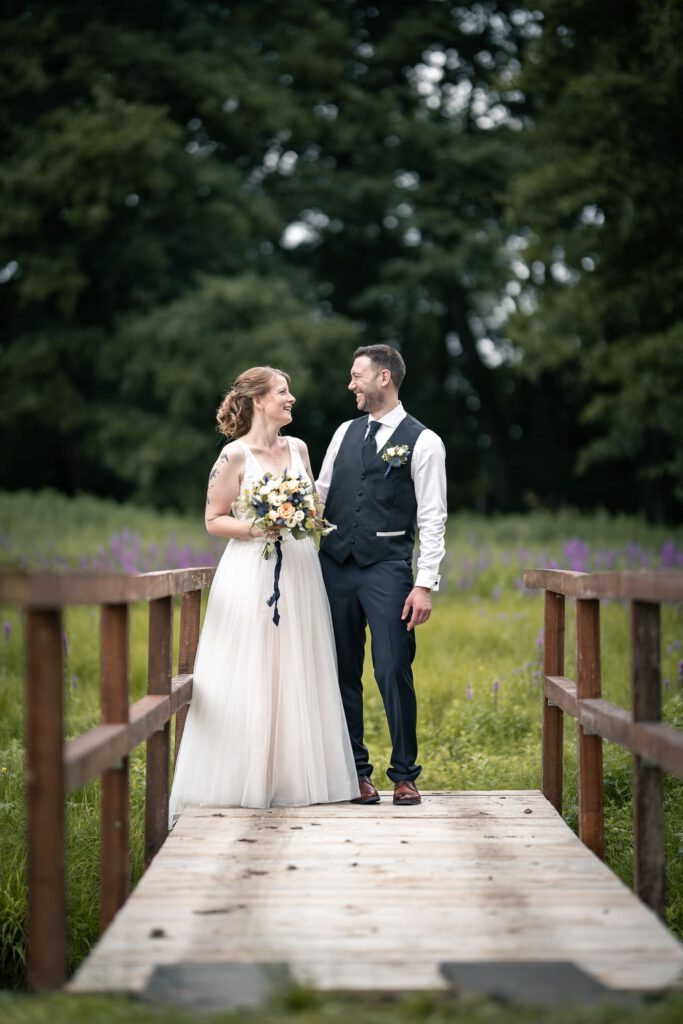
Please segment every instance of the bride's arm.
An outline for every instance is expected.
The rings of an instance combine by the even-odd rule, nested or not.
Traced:
[[[246,521],[236,519],[232,514],[232,507],[239,494],[241,480],[243,476],[245,461],[244,454],[240,446],[235,444],[227,444],[220,453],[210,473],[207,490],[205,517],[206,531],[215,536],[229,538],[246,539],[252,536],[251,524]]]

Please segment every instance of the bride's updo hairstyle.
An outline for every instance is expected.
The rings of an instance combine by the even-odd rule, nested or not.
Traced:
[[[269,366],[251,368],[243,372],[236,380],[232,388],[225,396],[217,412],[218,429],[222,434],[235,439],[244,435],[250,430],[253,414],[253,400],[268,393],[272,386],[274,375],[281,375],[290,383],[290,376],[283,371]]]

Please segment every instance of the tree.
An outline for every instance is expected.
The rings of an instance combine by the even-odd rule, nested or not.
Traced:
[[[0,245],[0,315],[7,330],[0,353],[0,423],[6,443],[0,461],[0,478],[7,487],[49,484],[70,490],[86,489],[164,503],[189,504],[203,483],[210,454],[211,416],[221,392],[247,363],[277,357],[303,372],[320,358],[311,354],[313,334],[328,358],[331,341],[348,354],[351,329],[332,316],[316,329],[307,309],[277,272],[269,287],[253,275],[264,274],[263,256],[283,229],[278,211],[248,176],[259,166],[290,101],[253,47],[253,37],[232,33],[218,4],[179,3],[96,5],[6,3],[0,27],[0,44],[8,58],[3,86]],[[244,302],[254,303],[249,317]]]
[[[528,133],[533,160],[531,168],[518,179],[511,195],[517,217],[530,225],[524,257],[532,271],[510,334],[524,348],[524,369],[537,383],[564,382],[562,400],[583,424],[578,468],[622,481],[617,500],[628,507],[636,483],[639,504],[653,516],[671,515],[683,498],[683,460],[679,438],[683,437],[682,363],[683,299],[680,253],[683,247],[683,194],[680,177],[683,118],[681,105],[683,8],[673,0],[588,5],[582,0],[545,0],[537,5],[543,14],[543,32],[530,48],[519,83],[534,99],[534,126]]]
[[[310,117],[287,131],[274,156],[296,162],[292,173],[269,175],[263,185],[300,231],[300,243],[291,248],[292,261],[307,269],[316,283],[318,299],[360,322],[364,342],[385,341],[400,345],[410,369],[403,390],[410,409],[445,436],[451,462],[452,497],[456,502],[505,508],[520,504],[524,481],[515,380],[509,364],[513,355],[502,330],[507,283],[511,276],[503,196],[524,155],[519,139],[526,98],[511,85],[521,50],[536,28],[534,17],[513,4],[346,3],[317,5],[311,35],[293,25],[293,11],[272,18],[268,45]]]

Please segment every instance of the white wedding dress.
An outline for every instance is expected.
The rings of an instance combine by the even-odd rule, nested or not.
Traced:
[[[229,541],[218,566],[210,592],[195,664],[193,694],[176,765],[170,801],[170,825],[187,805],[264,807],[305,805],[350,800],[358,795],[357,777],[339,690],[331,619],[315,544],[310,538],[283,541],[278,626],[273,624],[273,609],[266,603],[273,590],[275,553],[267,560],[262,557],[263,539]],[[239,441],[245,453],[245,472],[242,486],[265,473],[247,445]],[[289,438],[292,472],[307,475],[295,440]]]

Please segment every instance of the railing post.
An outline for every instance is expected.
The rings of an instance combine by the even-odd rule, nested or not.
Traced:
[[[146,776],[145,835],[145,867],[149,864],[162,845],[168,833],[170,726],[170,721],[147,740]],[[152,695],[169,695],[171,691],[172,669],[172,632],[173,600],[171,596],[150,600],[149,612],[148,693]]]
[[[67,977],[64,812],[63,723],[62,613],[56,609],[40,610],[30,609],[27,613],[27,703],[28,829],[28,885],[29,895],[28,918],[28,980],[31,990],[60,989]]]
[[[189,674],[193,672],[200,631],[201,599],[201,589],[183,594],[181,601],[179,636],[178,675]],[[186,704],[176,713],[174,763],[175,768],[185,723],[190,706]]]
[[[104,930],[128,897],[129,888],[129,758],[125,757],[118,766],[103,772],[101,784],[102,801],[101,814],[101,889],[100,928]],[[129,719],[129,610],[127,605],[102,605],[101,612],[101,694],[102,720],[104,724],[127,723]]]
[[[604,806],[602,737],[595,735],[587,735],[581,725],[577,723],[579,781],[579,833],[582,840],[599,858],[604,859]],[[598,599],[576,599],[577,678],[577,696],[578,700],[601,697],[600,638],[600,607]]]
[[[542,745],[542,790],[544,795],[560,814],[562,813],[563,768],[563,712],[559,707],[550,705],[544,692],[543,701]],[[544,676],[561,676],[564,672],[565,631],[565,596],[545,590],[544,596],[544,631],[543,668]]]
[[[639,755],[633,755],[634,851],[634,878],[636,895],[661,917],[665,919],[665,851],[662,770],[656,766],[647,764]],[[660,605],[634,601],[631,606],[632,714],[634,722],[660,722],[662,710],[660,680]]]

